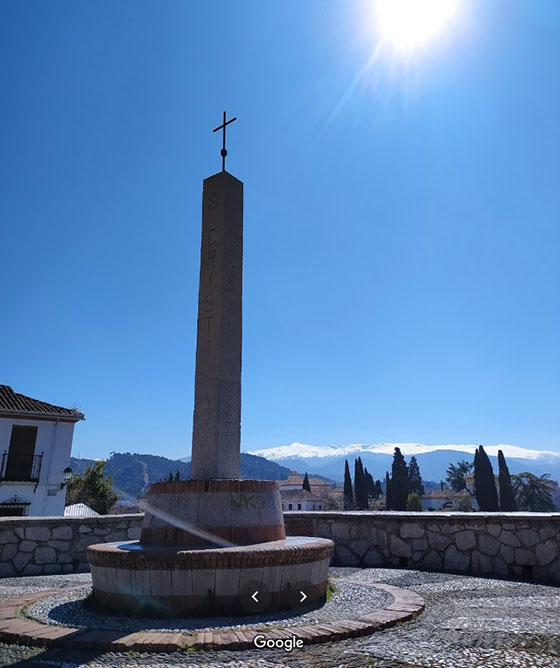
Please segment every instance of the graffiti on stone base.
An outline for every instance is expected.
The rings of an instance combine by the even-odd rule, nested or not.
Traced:
[[[231,498],[233,507],[238,510],[242,509],[247,510],[251,509],[256,510],[262,509],[264,505],[264,501],[262,497],[254,494],[247,494],[242,492],[238,494],[231,494]]]

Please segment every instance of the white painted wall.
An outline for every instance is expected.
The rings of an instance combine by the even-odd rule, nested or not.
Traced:
[[[33,426],[38,426],[35,455],[43,454],[39,483],[35,490],[35,483],[29,482],[24,483],[0,481],[0,502],[4,502],[16,495],[20,499],[30,502],[28,516],[64,516],[66,490],[65,486],[61,491],[60,486],[63,481],[63,470],[69,465],[74,427],[74,423],[39,420],[25,420],[2,417],[0,421],[0,455],[9,450],[12,425]],[[50,489],[53,496],[48,495]]]

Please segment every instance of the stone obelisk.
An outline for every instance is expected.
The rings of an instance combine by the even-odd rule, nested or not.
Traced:
[[[241,368],[242,332],[242,268],[243,234],[243,183],[225,171],[225,126],[233,121],[226,122],[224,114],[224,124],[215,130],[223,129],[222,171],[204,180],[202,203],[202,231],[197,336],[191,479],[238,479],[240,475]]]

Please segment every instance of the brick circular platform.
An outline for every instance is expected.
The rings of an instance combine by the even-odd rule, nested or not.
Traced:
[[[208,632],[173,632],[139,631],[134,632],[85,629],[48,625],[24,617],[25,608],[39,599],[82,588],[75,586],[0,600],[0,641],[36,646],[49,646],[106,651],[173,652],[190,648],[198,650],[211,649],[238,650],[255,648],[254,642],[256,635],[272,641],[294,638],[301,639],[305,645],[341,640],[346,638],[364,636],[410,619],[425,608],[424,599],[415,593],[395,586],[377,583],[366,583],[356,579],[355,584],[383,590],[392,596],[393,603],[355,619],[343,619],[327,624],[314,624],[274,630],[220,630]],[[346,579],[351,584],[353,579]]]
[[[198,550],[142,545],[137,541],[93,545],[88,548],[88,558],[91,568],[94,599],[115,609],[130,614],[149,613],[164,616],[244,615],[240,598],[243,588],[250,583],[266,587],[271,595],[269,610],[281,610],[289,607],[288,594],[298,582],[308,583],[311,596],[318,601],[325,600],[328,570],[334,543],[328,539],[301,537],[289,537],[283,540],[253,545]]]
[[[278,482],[254,480],[188,480],[173,482],[152,483],[147,495],[145,505],[145,516],[140,541],[144,545],[211,547],[218,545],[244,545],[281,540],[286,537]]]

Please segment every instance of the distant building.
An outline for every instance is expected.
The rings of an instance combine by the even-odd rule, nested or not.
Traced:
[[[333,484],[320,478],[309,476],[310,488],[312,493],[320,497],[325,497],[333,488]],[[295,490],[302,489],[302,487],[304,476],[294,471],[291,471],[287,480],[280,481],[280,491],[285,490]]]
[[[70,473],[69,464],[75,422],[85,419],[79,411],[54,405],[16,393],[10,386],[0,384],[0,516],[63,516],[65,507],[66,479]]]
[[[296,510],[308,511],[315,510],[324,510],[324,499],[308,491],[301,488],[300,489],[290,490],[280,490],[280,494],[283,511]]]
[[[83,503],[76,503],[65,507],[64,512],[64,516],[75,517],[90,517],[99,516],[99,513]]]

